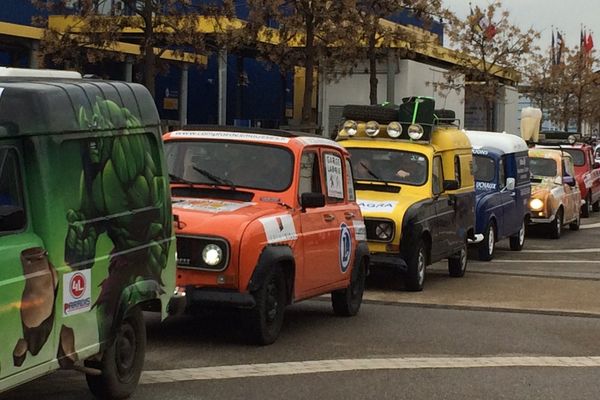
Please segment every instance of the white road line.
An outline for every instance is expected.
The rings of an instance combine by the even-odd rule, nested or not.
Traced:
[[[587,229],[600,228],[600,223],[595,223],[593,224],[582,225],[581,224],[580,229]]]
[[[587,248],[583,249],[556,249],[540,250],[542,249],[530,250],[524,249],[519,252],[524,253],[600,253],[600,248]],[[509,253],[509,251],[505,252]]]
[[[494,263],[528,263],[533,264],[537,263],[564,264],[600,264],[600,260],[597,261],[593,260],[548,260],[526,259],[513,259],[507,260],[501,259],[497,260],[495,259],[489,262]]]
[[[524,357],[478,357],[474,358],[462,357],[403,358],[325,360],[275,363],[220,366],[157,371],[145,371],[141,378],[141,384],[174,383],[172,382],[259,377],[354,371],[412,369],[485,368],[514,367],[555,367],[596,368],[600,367],[600,356],[580,357]]]

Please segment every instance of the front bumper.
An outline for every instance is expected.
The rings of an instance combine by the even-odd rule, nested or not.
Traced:
[[[531,218],[530,221],[531,224],[540,223],[549,223],[554,221],[555,219],[555,215],[553,215],[548,218]]]
[[[395,254],[377,253],[372,253],[370,257],[370,263],[371,267],[381,266],[398,270],[401,272],[407,272],[407,265],[405,260],[400,256]]]
[[[240,293],[236,291],[211,288],[202,288],[187,286],[185,290],[186,307],[193,306],[220,307],[243,308],[249,309],[255,307],[256,303],[254,297],[248,293]]]

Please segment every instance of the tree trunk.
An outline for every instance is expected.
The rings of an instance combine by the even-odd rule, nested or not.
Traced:
[[[306,43],[305,76],[305,81],[302,114],[302,123],[308,123],[312,122],[312,108],[313,86],[314,55],[314,28],[312,15],[306,19]]]
[[[376,48],[375,50],[376,42],[376,31],[374,30],[369,34],[368,45],[369,73],[370,92],[369,96],[371,105],[376,105],[378,101],[378,88],[377,69]]]
[[[143,78],[144,84],[151,94],[154,99],[155,95],[156,65],[156,55],[154,54],[153,43],[153,23],[152,19],[153,11],[152,0],[145,0],[145,4],[143,12],[144,26],[144,40],[142,48],[143,48],[144,70],[144,76]]]

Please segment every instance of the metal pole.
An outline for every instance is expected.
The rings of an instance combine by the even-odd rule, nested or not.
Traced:
[[[225,49],[221,49],[218,53],[218,121],[219,125],[225,125],[227,120],[226,121],[227,109],[227,52]]]
[[[183,127],[187,124],[188,100],[188,74],[189,68],[188,64],[183,64],[181,67],[180,92],[179,97],[179,116],[180,126]]]
[[[35,41],[37,42],[32,42],[31,45],[29,56],[29,67],[33,69],[38,68],[39,68],[39,42]]]
[[[133,59],[130,57],[126,57],[124,69],[124,78],[126,82],[132,82],[133,80]]]

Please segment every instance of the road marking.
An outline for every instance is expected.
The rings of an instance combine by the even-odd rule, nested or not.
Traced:
[[[528,250],[524,249],[519,252],[524,253],[596,253],[600,253],[600,248],[587,248],[583,249],[556,249],[542,250],[538,249],[534,250]],[[506,252],[509,253],[509,251]]]
[[[477,357],[473,358],[463,357],[400,358],[356,359],[324,360],[220,366],[154,371],[145,371],[141,378],[140,384],[174,383],[172,382],[276,376],[353,371],[417,369],[481,368],[518,367],[559,367],[596,368],[600,367],[600,356],[580,357],[528,357]]]
[[[590,260],[548,260],[526,259],[515,259],[507,260],[501,259],[497,260],[495,259],[489,262],[494,263],[532,263],[530,264],[539,263],[544,263],[561,264],[559,263],[568,264],[600,264],[600,261]]]
[[[580,229],[587,229],[600,228],[600,223],[595,223],[593,224],[582,225],[581,224]]]

